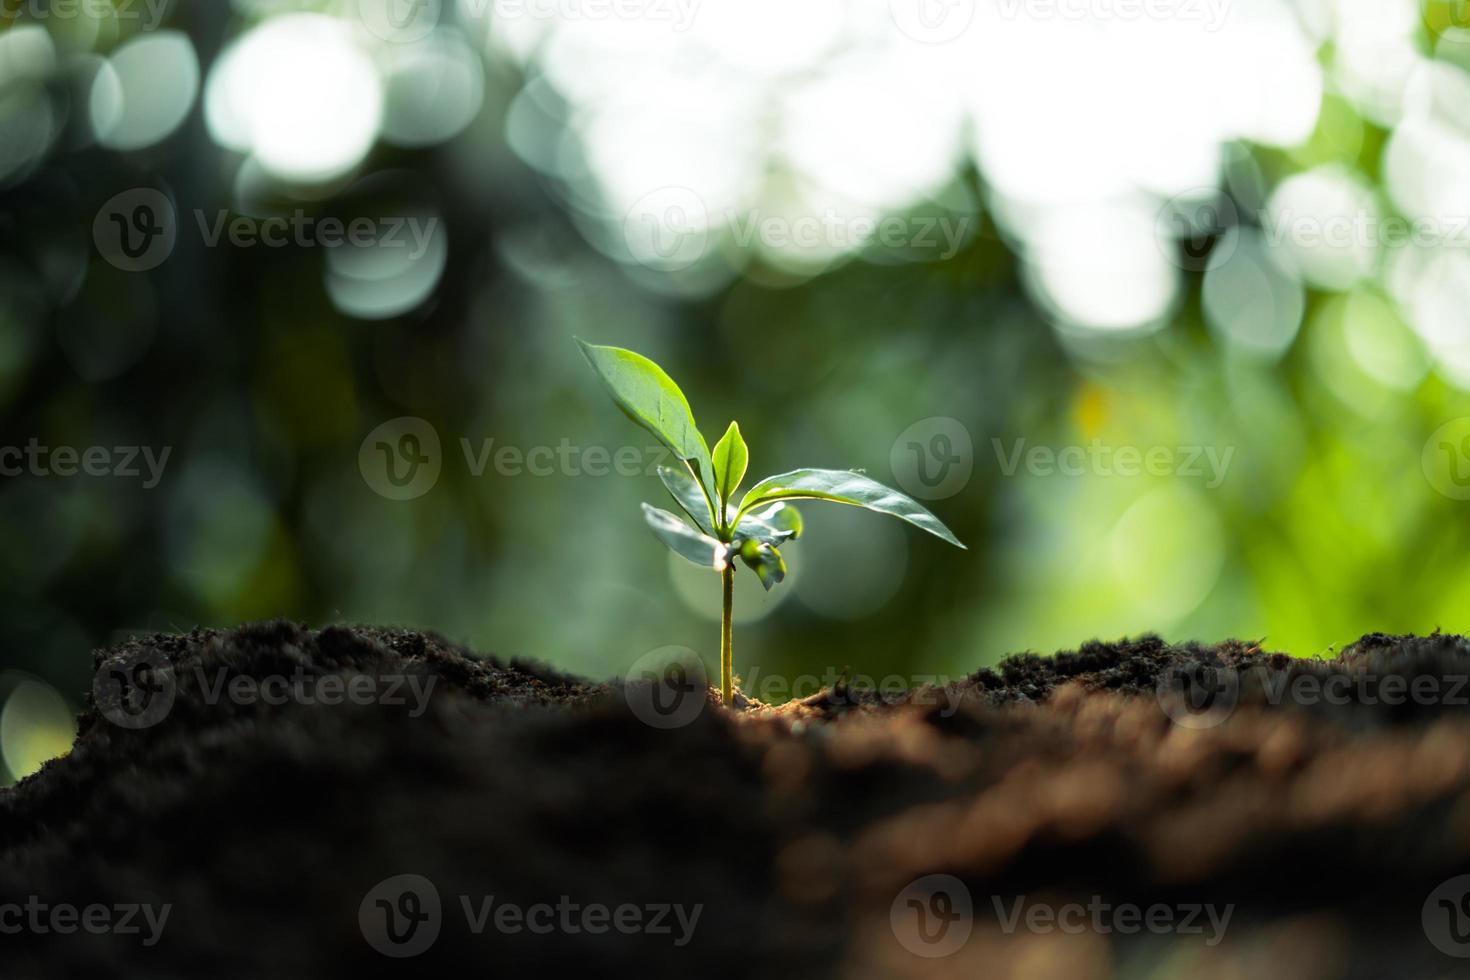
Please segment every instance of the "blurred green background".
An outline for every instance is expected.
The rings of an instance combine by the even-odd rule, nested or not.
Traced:
[[[677,562],[646,530],[636,505],[661,498],[650,440],[612,409],[571,338],[630,347],[655,358],[683,386],[711,443],[737,417],[752,448],[752,478],[804,465],[861,468],[920,497],[971,546],[967,553],[853,508],[805,506],[809,535],[787,551],[793,577],[768,597],[740,574],[735,665],[753,693],[777,699],[841,672],[914,681],[966,674],[1005,655],[1154,630],[1171,639],[1245,637],[1300,655],[1322,655],[1368,631],[1463,630],[1470,597],[1470,10],[1464,2],[1227,0],[1182,2],[1167,16],[1129,16],[1106,4],[841,2],[408,0],[0,3],[0,453],[0,633],[0,750],[17,776],[69,745],[71,718],[90,685],[90,651],[129,633],[270,618],[423,626],[491,654],[529,656],[600,679],[669,644],[718,660],[718,578]],[[416,483],[395,486],[378,442],[425,457]],[[18,453],[106,448],[94,473]],[[621,449],[637,473],[601,472]],[[333,245],[333,221],[366,236]]]

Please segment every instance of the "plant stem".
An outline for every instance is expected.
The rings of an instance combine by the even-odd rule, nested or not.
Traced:
[[[732,623],[734,576],[734,565],[727,564],[722,572],[723,598],[723,606],[721,648],[721,687],[723,704],[728,708],[733,708],[733,638]]]

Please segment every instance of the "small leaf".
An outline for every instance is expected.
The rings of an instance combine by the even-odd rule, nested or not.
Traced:
[[[581,349],[620,409],[633,421],[654,435],[681,459],[693,462],[706,489],[713,495],[714,487],[709,449],[695,423],[688,401],[673,380],[653,361],[637,353],[620,348],[591,345],[579,340]]]
[[[748,448],[742,437],[737,423],[732,421],[725,434],[717,443],[712,452],[712,461],[716,488],[721,505],[728,503],[740,485],[748,466]]]
[[[763,515],[747,514],[740,518],[733,535],[733,540],[737,543],[748,540],[771,545],[779,545],[794,538],[793,532],[768,520]]]
[[[674,499],[701,531],[708,535],[716,535],[713,524],[714,518],[708,500],[694,476],[686,469],[660,466],[657,471],[659,478]]]
[[[692,528],[673,514],[645,503],[642,505],[645,519],[654,532],[671,550],[695,564],[721,572],[728,566],[731,553],[729,546]]]
[[[767,592],[782,581],[786,578],[787,570],[784,560],[777,549],[771,545],[747,539],[738,551],[743,562],[755,572]]]
[[[817,499],[852,505],[897,517],[960,548],[965,547],[944,524],[920,504],[900,492],[887,487],[858,472],[838,470],[802,469],[769,478],[753,486],[746,494],[738,510],[743,514],[764,504],[794,499]]]
[[[791,540],[799,539],[804,529],[804,522],[798,509],[789,503],[779,502],[767,510],[754,516],[780,530],[787,532]]]

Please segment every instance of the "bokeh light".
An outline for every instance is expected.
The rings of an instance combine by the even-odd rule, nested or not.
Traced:
[[[236,41],[211,70],[205,104],[211,133],[224,146],[254,156],[266,170],[284,179],[308,182],[329,180],[357,167],[375,143],[383,112],[382,80],[367,53],[356,44],[350,26],[336,19],[318,14],[294,14],[268,19]]]
[[[123,44],[110,58],[95,80],[90,105],[94,135],[105,148],[123,151],[138,150],[162,141],[179,127],[194,104],[200,85],[200,69],[193,45],[187,36],[175,30],[141,35]]]
[[[0,711],[0,756],[12,780],[24,779],[40,769],[46,761],[65,754],[70,748],[75,735],[74,711],[54,688],[39,679],[14,672],[0,673],[0,690],[5,696]]]
[[[1299,653],[1321,651],[1371,629],[1462,628],[1470,531],[1459,504],[1422,473],[1424,441],[1470,407],[1470,31],[1414,0],[1256,0],[1148,5],[1158,16],[1045,17],[1033,6],[983,0],[941,40],[888,0],[612,6],[427,3],[396,25],[377,3],[241,1],[164,9],[161,22],[5,14],[0,45],[0,445],[171,449],[163,478],[0,476],[7,663],[79,704],[89,679],[89,650],[129,631],[272,616],[405,623],[604,678],[660,645],[713,651],[719,580],[665,557],[637,519],[637,503],[662,494],[641,436],[604,406],[571,337],[646,350],[685,385],[707,430],[738,416],[762,474],[803,464],[862,467],[885,481],[901,440],[933,448],[922,423],[938,417],[969,435],[964,486],[928,502],[972,547],[951,555],[855,511],[809,515],[810,538],[789,549],[790,581],[772,594],[740,576],[738,668],[820,672],[823,667],[966,672],[1008,653],[1155,629],[1180,638],[1247,635]],[[388,419],[419,418],[439,435],[438,480],[421,497],[390,501],[358,470],[363,439]],[[171,216],[177,242],[156,267],[136,272],[97,242],[104,203],[142,190],[175,210],[114,215],[138,235]],[[5,746],[51,745],[55,702],[31,687],[6,721]],[[279,247],[211,240],[209,230],[277,221],[314,230]],[[1167,451],[1173,466],[1124,476],[1087,453]],[[544,475],[496,463],[497,451],[572,448]],[[631,473],[590,477],[581,463],[588,448],[640,453]],[[371,230],[363,240],[325,246],[316,230],[356,220]],[[1076,473],[1054,464],[1073,449],[1085,460]]]

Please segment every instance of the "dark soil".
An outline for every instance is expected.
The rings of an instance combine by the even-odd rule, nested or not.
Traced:
[[[1366,978],[1470,976],[1470,964],[1433,946],[1420,917],[1431,891],[1470,868],[1470,701],[1470,645],[1464,638],[1367,636],[1331,661],[1297,661],[1247,643],[1175,647],[1151,636],[1047,657],[1021,654],[952,686],[891,697],[840,687],[777,709],[743,700],[733,713],[710,700],[689,725],[662,731],[640,722],[618,686],[593,684],[528,662],[479,659],[438,637],[408,631],[268,625],[144,638],[96,655],[100,670],[152,656],[176,695],[164,719],[138,731],[118,726],[89,701],[73,751],[0,796],[0,902],[173,906],[156,945],[135,934],[0,933],[0,977],[369,977],[410,972],[422,976],[829,976]],[[1017,899],[1054,906],[1069,902],[1234,906],[1222,943],[1197,934],[1004,930],[992,899]],[[503,903],[702,907],[688,943],[675,946],[679,933],[472,931],[460,903]],[[207,693],[219,667],[229,675],[435,680],[423,712],[409,704],[236,703]],[[407,873],[428,878],[442,900],[441,933],[416,959],[391,959],[368,945],[358,911],[379,881]],[[896,900],[913,881],[937,872],[958,877],[974,900],[973,934],[963,947],[939,959],[913,955],[889,917]],[[1273,694],[1281,682],[1317,684],[1335,676],[1349,682],[1347,704],[1304,704],[1313,697]],[[1436,695],[1394,705],[1392,678],[1433,678]],[[1173,690],[1218,686],[1217,715],[1185,709]]]

